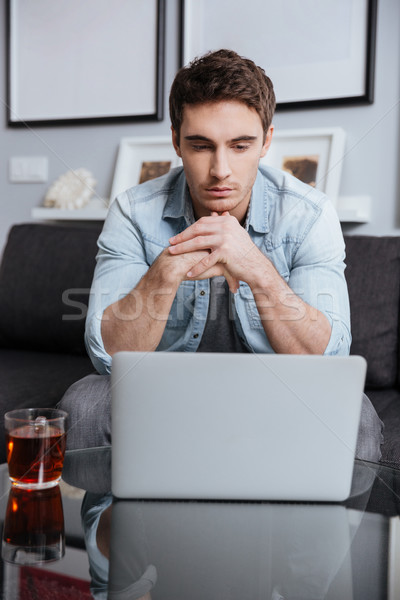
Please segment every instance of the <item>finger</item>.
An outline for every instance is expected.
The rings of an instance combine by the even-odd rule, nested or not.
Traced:
[[[190,279],[194,279],[200,276],[213,267],[218,263],[218,256],[216,252],[211,252],[211,253],[195,265],[188,271],[187,276]]]
[[[197,221],[186,229],[180,233],[168,239],[171,245],[175,245],[179,243],[193,239],[202,235],[208,234],[212,233],[213,229],[215,230],[215,228],[210,228],[211,225],[216,224],[220,227],[220,218],[217,212],[213,212],[213,214],[207,217],[203,217]]]
[[[190,226],[186,229],[178,234],[169,238],[169,242],[171,245],[175,245],[188,240],[192,239],[198,235],[199,235],[198,227],[197,222],[196,223]]]
[[[195,238],[207,232],[208,228],[202,220],[197,221],[191,225],[183,231],[168,239],[171,245],[175,245]],[[208,219],[211,217],[207,217]]]
[[[198,236],[192,239],[178,243],[168,248],[171,255],[172,254],[180,254],[192,252],[202,250],[209,250],[211,251],[217,242],[215,235],[209,235],[207,236]]]
[[[223,266],[218,262],[211,267],[200,273],[196,275],[193,275],[194,269],[189,272],[193,274],[188,279],[204,280],[216,276],[224,276],[228,283],[230,291],[234,294],[238,291],[239,287],[239,280],[234,277],[224,270]]]
[[[230,216],[230,215],[229,211],[225,211],[221,213],[215,212],[217,211],[212,211],[210,214],[211,217],[217,217],[226,216]]]
[[[211,217],[219,216],[217,217],[224,216],[230,216],[230,215],[229,211],[224,211],[220,213],[216,212],[217,211],[212,211],[210,214]]]
[[[229,288],[232,293],[234,294],[238,291],[239,287],[239,281],[228,272],[226,271],[225,270],[224,275],[228,283]]]
[[[210,268],[195,276],[188,277],[186,278],[192,281],[195,280],[201,280],[208,279],[212,277],[224,275],[222,266],[219,264],[215,264]]]

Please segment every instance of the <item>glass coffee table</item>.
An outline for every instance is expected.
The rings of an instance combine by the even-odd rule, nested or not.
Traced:
[[[111,448],[67,452],[62,478],[69,484],[87,491],[83,503],[83,527],[80,523],[81,500],[75,503],[81,543],[85,543],[92,597],[87,587],[74,595],[66,596],[54,586],[52,598],[118,598],[214,600],[234,599],[309,600],[317,599],[342,600],[393,600],[400,597],[400,470],[355,460],[352,490],[349,499],[343,503],[315,503],[113,500],[110,492],[111,472]],[[12,596],[9,573],[10,564],[3,562],[2,598],[44,598],[33,582],[30,596],[21,596],[16,588]],[[7,483],[2,476],[3,496],[0,516],[4,519]],[[78,538],[76,524],[73,536],[66,530],[67,541]],[[6,475],[6,466],[1,466],[0,475]]]

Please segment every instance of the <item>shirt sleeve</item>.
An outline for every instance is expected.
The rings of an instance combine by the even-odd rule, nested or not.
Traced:
[[[111,373],[111,357],[105,350],[101,334],[101,326],[104,310],[112,304],[127,295],[138,283],[148,269],[141,233],[135,225],[131,216],[131,203],[126,193],[122,193],[111,205],[103,229],[98,241],[98,248],[97,261],[89,301],[85,333],[85,342],[88,353],[97,371],[101,374]],[[140,312],[140,306],[138,306],[138,317]],[[119,315],[123,319],[125,315]]]
[[[348,291],[344,273],[345,269],[345,246],[340,224],[337,213],[331,202],[327,199],[322,205],[321,213],[310,229],[295,255],[288,283],[293,292],[303,300],[323,313],[328,319],[331,326],[331,335],[324,354],[329,355],[348,355],[350,351],[351,338],[350,327],[350,311]]]

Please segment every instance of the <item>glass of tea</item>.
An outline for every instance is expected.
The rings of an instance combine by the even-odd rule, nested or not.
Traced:
[[[60,489],[57,485],[47,489],[35,490],[12,486],[9,495],[5,520],[3,528],[2,551],[2,558],[8,562],[21,565],[32,565],[61,559],[65,552],[64,519]]]
[[[55,486],[61,478],[66,442],[66,423],[67,413],[61,410],[50,408],[28,408],[7,412],[4,417],[6,438],[7,458],[9,474],[12,485],[27,489],[43,489]]]

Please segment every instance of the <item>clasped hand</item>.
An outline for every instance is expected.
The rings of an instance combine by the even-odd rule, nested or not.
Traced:
[[[255,267],[254,262],[259,260],[259,251],[244,228],[239,224],[238,220],[227,212],[220,214],[214,212],[209,216],[201,218],[182,232],[169,239],[171,245],[168,250],[171,255],[179,255],[201,251],[209,252],[186,273],[187,279],[204,279],[223,274],[227,281],[231,292],[235,293],[239,287],[239,280],[246,281],[251,271]]]

